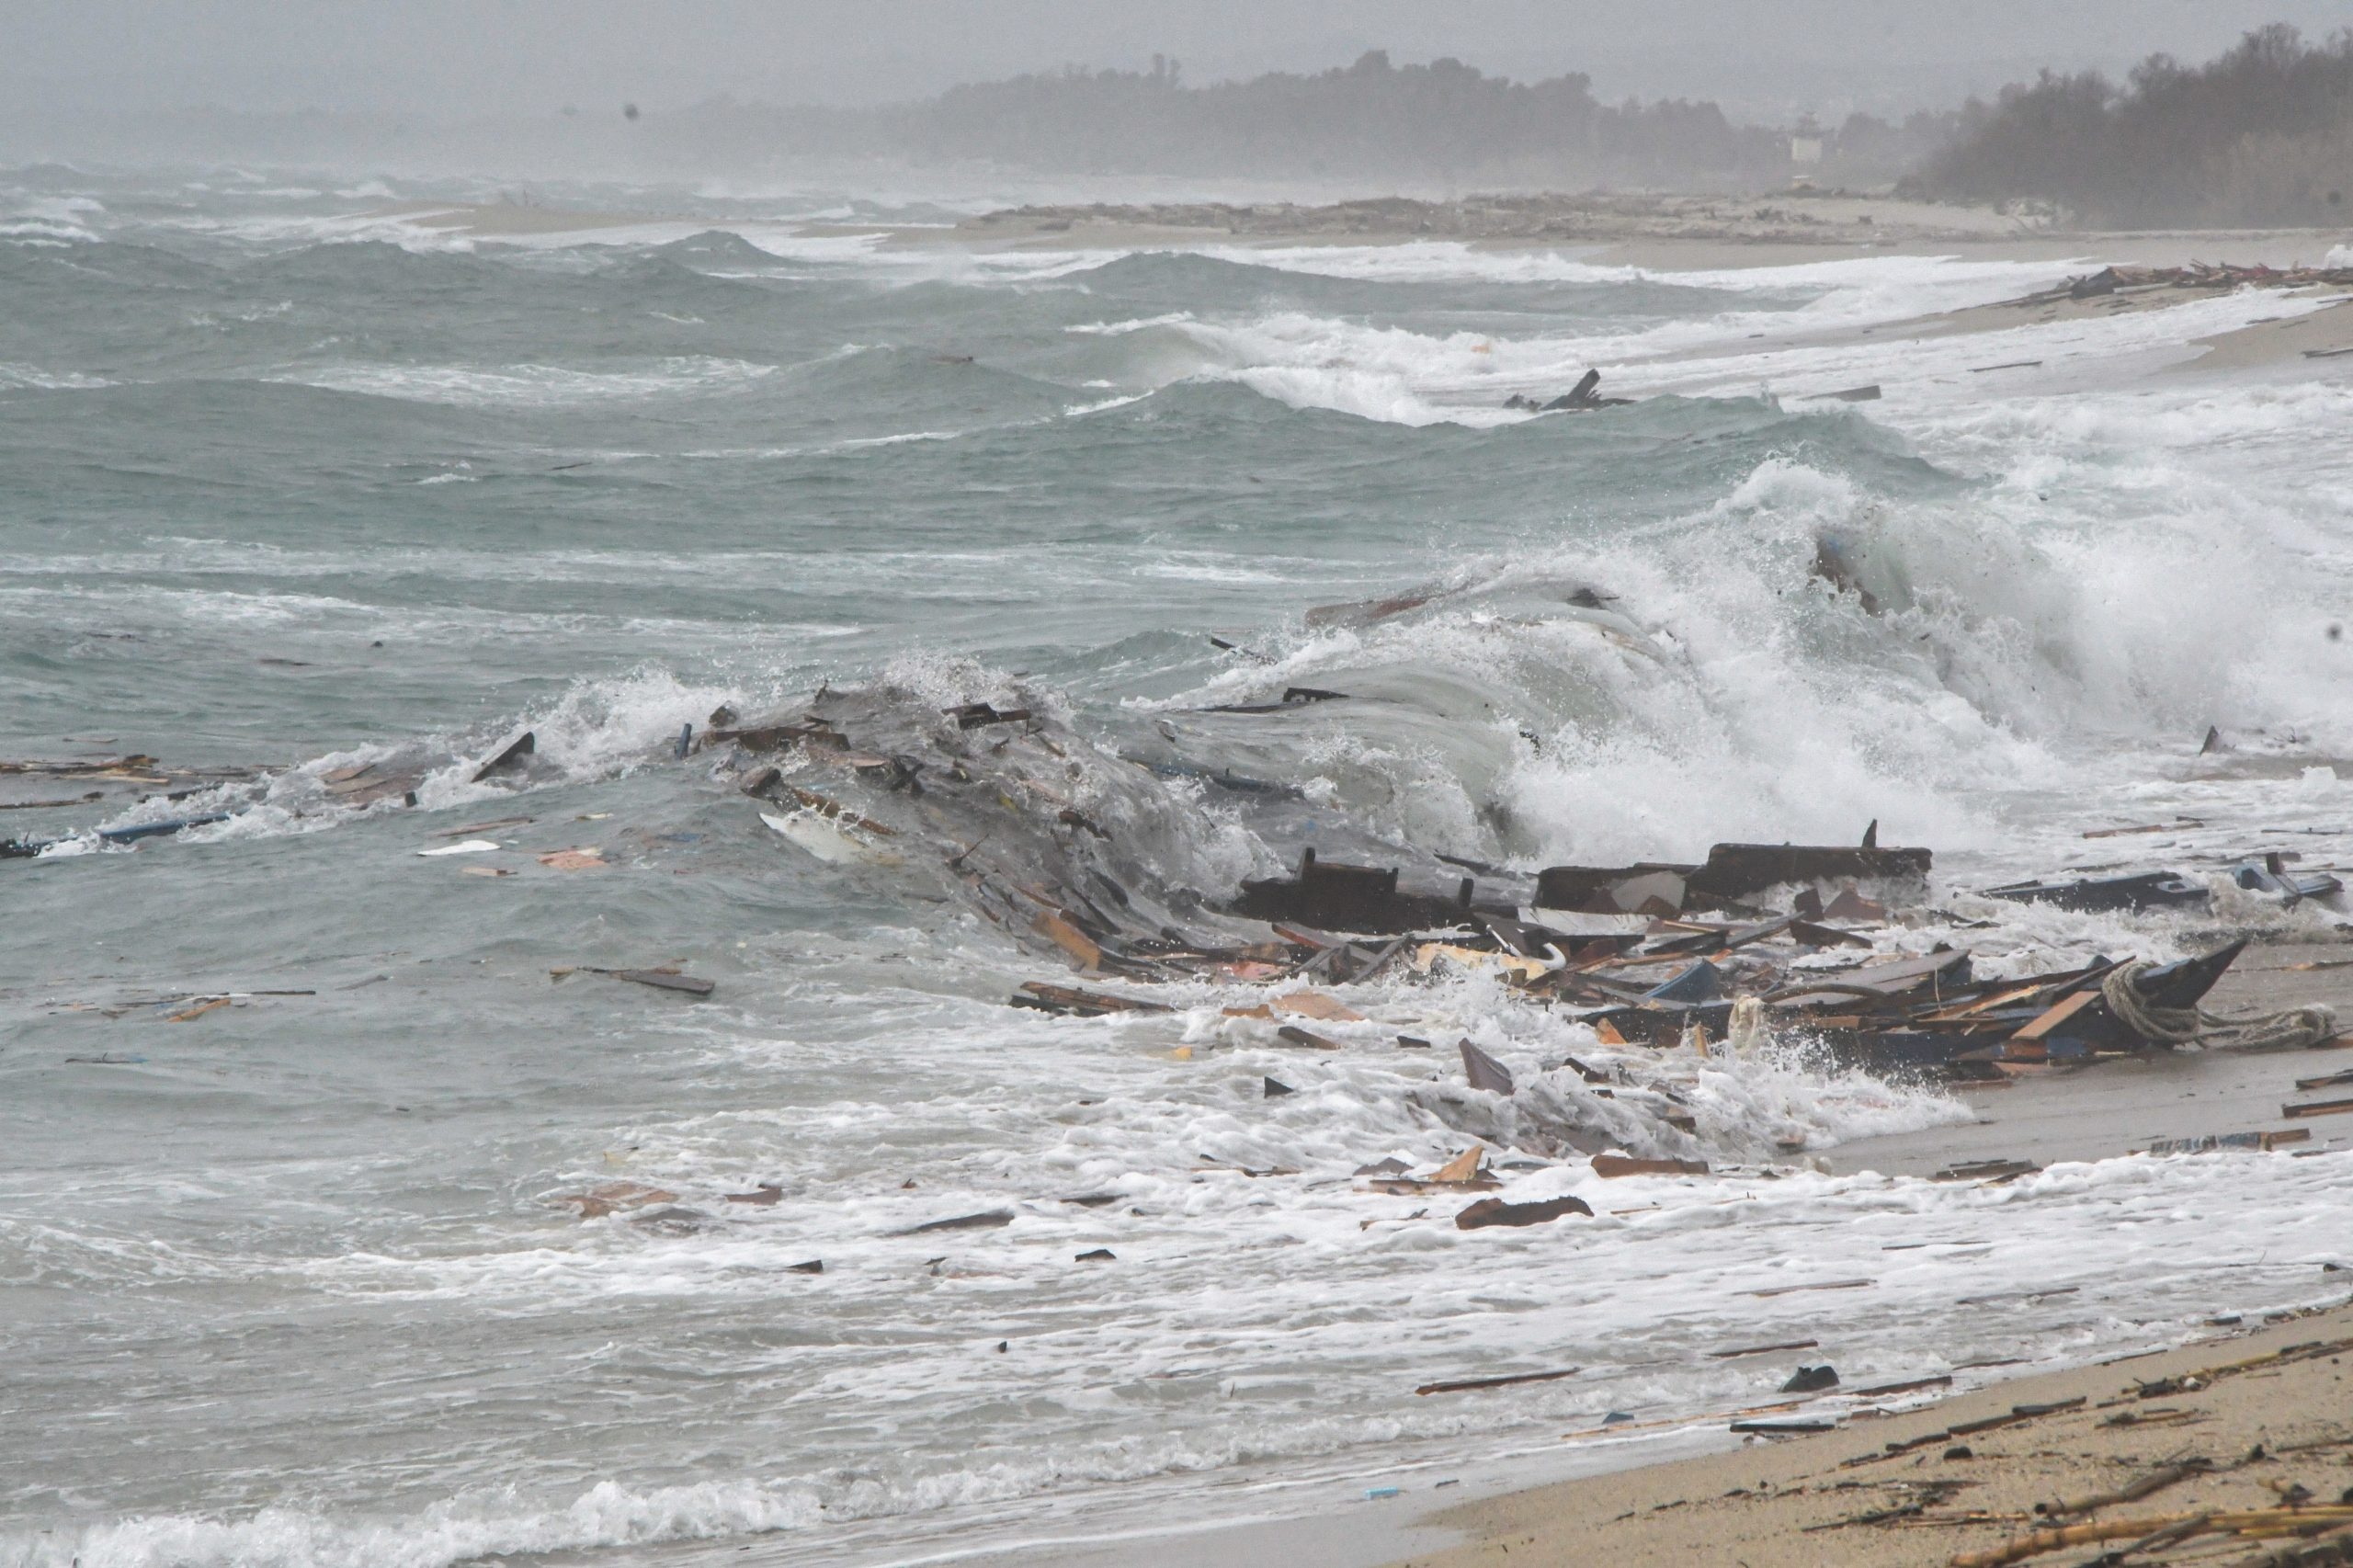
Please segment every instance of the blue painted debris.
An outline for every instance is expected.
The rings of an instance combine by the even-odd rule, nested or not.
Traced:
[[[106,843],[130,843],[151,837],[174,835],[190,828],[227,821],[231,813],[224,812],[110,829],[97,829],[96,837]],[[0,842],[0,858],[29,858],[79,835],[69,835],[63,838],[44,840],[16,839]]]
[[[1645,994],[1645,1000],[1693,1004],[1715,1002],[1721,994],[1722,971],[1703,958]]]

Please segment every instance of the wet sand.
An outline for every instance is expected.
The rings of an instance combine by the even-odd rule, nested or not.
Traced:
[[[1735,1450],[1467,1504],[1428,1520],[1472,1536],[1465,1543],[1399,1558],[1415,1568],[1610,1564],[1630,1568],[1741,1564],[1747,1568],[1812,1568],[1812,1564],[1945,1565],[1960,1554],[1984,1551],[2053,1523],[2035,1508],[2109,1493],[2200,1461],[2211,1466],[2135,1499],[2063,1517],[2135,1521],[2117,1543],[2150,1533],[2160,1520],[2211,1511],[2279,1509],[2283,1489],[2303,1486],[2314,1506],[2336,1505],[2353,1475],[2352,1306],[2342,1305],[2167,1351],[2008,1382],[1898,1414],[1904,1398],[1864,1403],[1836,1432],[1797,1438],[1752,1437]],[[2079,1545],[2038,1561],[2076,1565],[2100,1548]],[[2211,1560],[2235,1564],[2259,1544],[2242,1539]],[[2053,1407],[2043,1414],[2004,1423],[2021,1407]],[[2211,1552],[2219,1538],[2209,1535],[2182,1549]]]
[[[2316,312],[2274,322],[2256,322],[2239,330],[2194,340],[2205,351],[2198,358],[2174,369],[2177,371],[2222,371],[2301,360],[2310,361],[2313,374],[2337,378],[2353,376],[2353,290],[2325,290],[2334,302]]]
[[[1402,1538],[1393,1562],[1428,1568],[1597,1562],[1796,1568],[1816,1563],[1938,1564],[2036,1527],[2033,1504],[2100,1491],[2164,1464],[2200,1455],[2229,1469],[2117,1512],[2151,1513],[2275,1505],[2266,1481],[2302,1479],[2332,1503],[2353,1481],[2353,1393],[2339,1358],[2246,1371],[2192,1394],[2143,1402],[2125,1395],[2131,1386],[2317,1339],[2347,1340],[2343,1356],[2353,1358],[2353,1222],[2348,1221],[2340,1306],[2327,1314],[2131,1360],[2020,1378],[1939,1401],[1933,1392],[1890,1403],[1932,1402],[1915,1415],[1849,1416],[1840,1431],[1805,1439],[1746,1438],[1736,1451],[1631,1469],[1467,1503],[1412,1522],[1465,1531],[1470,1541],[1432,1551]],[[1962,1092],[1980,1116],[1974,1123],[1845,1143],[1821,1158],[1830,1170],[1928,1176],[1968,1161],[2020,1160],[2040,1165],[2118,1157],[2146,1149],[2154,1138],[2304,1131],[2310,1138],[2272,1152],[2183,1157],[2288,1159],[2353,1148],[2353,1118],[2283,1119],[2297,1080],[2353,1069],[2353,1046],[2270,1053],[2162,1052],[2139,1061],[2025,1071],[2008,1085]],[[2302,940],[2252,947],[2207,1001],[2213,1010],[2237,1014],[2324,1002],[2353,1019],[2353,945]],[[2086,1407],[1959,1439],[1973,1457],[1946,1460],[1947,1443],[1849,1469],[1852,1462],[1930,1431],[2082,1395]],[[1907,1506],[1948,1483],[1961,1483],[1927,1515],[1988,1514],[1992,1522],[1933,1524],[1923,1518],[1824,1528],[1842,1519]],[[2259,1442],[2270,1449],[2326,1437],[2346,1445],[2265,1462],[2237,1464]],[[2110,1416],[2158,1405],[2185,1412],[2178,1425],[2103,1425]],[[2082,1548],[2049,1561],[2075,1564],[2097,1550]],[[2315,1297],[2332,1292],[2338,1275],[2315,1278]],[[1711,1428],[1734,1441],[1721,1417]]]

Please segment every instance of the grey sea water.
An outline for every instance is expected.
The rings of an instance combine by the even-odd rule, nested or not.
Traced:
[[[682,725],[878,679],[938,706],[1017,695],[1047,706],[1104,767],[1156,734],[1203,763],[1298,786],[1311,830],[1518,867],[1698,855],[1719,837],[1931,843],[1953,898],[1995,876],[2085,861],[2084,826],[2190,813],[2237,852],[2290,833],[2315,865],[2344,855],[2353,699],[2338,619],[2353,569],[2353,381],[2300,369],[2208,378],[2169,368],[2186,339],[2315,302],[2231,295],[2154,315],[1940,340],[1858,331],[2047,285],[2065,266],[1897,256],[1745,271],[1649,274],[1561,253],[1442,245],[987,253],[805,227],[808,220],[939,224],[954,203],[545,187],[530,202],[679,216],[508,241],[438,213],[506,191],[246,172],[0,171],[0,758],[145,756],[267,775],[179,802],[8,812],[0,835],[60,842],[0,876],[0,1562],[447,1564],[494,1553],[662,1554],[669,1542],[776,1531],[796,1554],[892,1553],[1097,1503],[1198,1515],[1202,1489],[1530,1447],[1617,1408],[1663,1419],[1737,1403],[1755,1380],[1692,1352],[1819,1324],[1819,1301],[1745,1295],[1760,1278],[1872,1278],[1838,1303],[1849,1381],[2151,1342],[2219,1310],[2298,1303],[2342,1233],[2345,1160],[2103,1163],[1990,1190],[1790,1170],[1722,1195],[1626,1185],[1574,1235],[1462,1234],[1349,1184],[1358,1164],[1450,1155],[1463,1137],[1428,1062],[1373,1049],[1401,1026],[1467,1034],[1533,1078],[1592,1039],[1470,974],[1366,994],[1365,1048],[1302,1066],[1200,990],[1167,1018],[1057,1021],[1004,1006],[1044,964],[917,878],[807,856],[672,739]],[[1688,1069],[1703,1148],[1727,1162],[1969,1116],[1940,1096],[1776,1060]],[[1181,830],[1155,874],[1210,897],[1278,863],[1230,798],[1188,779],[1151,779]],[[478,759],[529,726],[532,767],[479,785],[449,762],[404,807],[337,804],[328,773],[413,752]],[[1989,962],[2185,945],[2186,926],[2018,916]],[[1574,1363],[1589,1371],[1497,1406],[1415,1399],[1417,1382]],[[1640,404],[1580,417],[1508,413],[1506,396],[1563,391],[1590,363]],[[674,1193],[672,1223],[578,1216],[563,1197],[623,1180]],[[702,1003],[555,969],[665,963],[717,982]],[[1352,700],[1256,723],[1199,713],[1303,684]],[[217,810],[233,820],[130,849],[89,830]],[[1990,1280],[2079,1289],[1990,1317],[1949,1306]],[[510,817],[494,855],[420,858],[465,824]],[[1386,619],[1309,617],[1313,607],[1404,596],[1429,602]],[[908,1236],[918,1222],[1003,1206],[1003,1230]],[[181,1023],[155,997],[275,991]],[[1873,603],[1814,573],[1826,540]],[[1514,1187],[1546,1197],[1576,1178],[1539,1161]],[[1995,387],[1975,367],[2032,358],[2034,380]],[[2328,914],[2241,915],[2320,932]]]

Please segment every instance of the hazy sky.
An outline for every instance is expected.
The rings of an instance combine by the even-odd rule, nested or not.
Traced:
[[[1447,54],[1522,79],[1584,69],[1603,97],[1704,96],[1746,110],[1948,102],[2049,64],[2120,66],[2157,48],[2204,58],[2254,25],[2287,19],[2315,34],[2353,22],[2353,0],[0,0],[0,84],[17,111],[74,114],[211,104],[255,109],[375,109],[441,119],[551,112],[566,103],[600,110],[630,98],[655,112],[724,92],[743,98],[844,102],[925,95],[957,81],[1065,64],[1144,66],[1155,51],[1180,58],[1189,80],[1344,63],[1367,48],[1386,47],[1401,63]]]

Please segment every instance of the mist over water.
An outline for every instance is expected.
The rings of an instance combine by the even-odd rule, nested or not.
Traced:
[[[1331,1027],[1355,1049],[1302,1063],[1198,985],[1173,1017],[1050,1020],[1004,1006],[1017,982],[1055,974],[907,868],[825,865],[774,835],[707,759],[670,756],[680,725],[880,679],[920,703],[1033,699],[1154,823],[1153,877],[1213,897],[1277,863],[1229,799],[1118,761],[1168,728],[1240,772],[1292,783],[1336,839],[1533,867],[1698,856],[1718,838],[1931,844],[1945,895],[2084,858],[2083,827],[2199,809],[2307,833],[2314,862],[2342,856],[2353,689],[2335,621],[2353,574],[2353,389],[2342,381],[2144,374],[2184,339],[2311,303],[2240,294],[2146,315],[1916,343],[1839,335],[2047,286],[2068,267],[1899,257],[1677,275],[1458,244],[975,253],[797,231],[839,196],[545,188],[537,200],[682,217],[508,243],[401,210],[485,196],[477,187],[39,168],[0,175],[0,757],[108,754],[283,768],[264,781],[117,815],[9,812],[47,836],[212,807],[235,820],[131,852],[82,837],[1,874],[14,938],[0,954],[0,1326],[12,1369],[0,1415],[0,1562],[415,1565],[562,1550],[632,1562],[684,1540],[788,1530],[808,1551],[903,1551],[1040,1506],[1174,1498],[1187,1477],[1321,1476],[1539,1446],[1615,1408],[1665,1419],[1752,1398],[1754,1376],[1696,1353],[1813,1323],[1818,1302],[1742,1296],[1760,1279],[1875,1279],[1841,1301],[1841,1373],[1867,1383],[2014,1353],[2081,1358],[2312,1292],[2343,1158],[2064,1166],[1998,1189],[1792,1170],[1689,1204],[1543,1155],[1589,1091],[1559,1063],[1593,1036],[1471,975],[1351,995],[1382,1023]],[[1699,1131],[1622,1119],[1627,1147],[1739,1163],[1969,1116],[1955,1101],[1780,1056],[1674,1065]],[[1530,1159],[1511,1197],[1583,1193],[1600,1212],[1572,1233],[1461,1233],[1350,1185],[1361,1164],[1445,1159],[1475,1136]],[[515,778],[439,764],[411,811],[335,805],[326,775],[380,756],[483,756],[528,725],[538,751]],[[2184,947],[2186,926],[2032,912],[1984,967]],[[581,1219],[556,1199],[623,1178],[674,1192],[695,1229]],[[1414,1399],[1416,1382],[1575,1363],[1588,1371],[1498,1407]],[[1389,1040],[1471,1037],[1531,1087],[1499,1103]],[[311,990],[191,1020],[70,1008],[192,990]],[[520,814],[495,880],[415,853],[460,824]],[[1506,398],[1562,392],[1590,364],[1640,404],[1577,417],[1510,412]],[[553,968],[670,963],[719,982],[699,1005]],[[1348,691],[1348,704],[1251,720],[1199,713],[1297,685]],[[2058,394],[1999,396],[1975,367],[2035,357]],[[1429,603],[1388,619],[1308,622],[1310,607],[1411,594]],[[2078,1292],[1955,1322],[1956,1295],[2066,1285]],[[905,1236],[914,1224],[999,1207],[1005,1229]],[[1878,608],[1814,574],[1826,538]],[[597,847],[611,869],[566,874],[533,854]],[[2240,748],[2227,766],[2194,756],[2209,723]],[[924,199],[884,215],[938,223],[957,208]]]

